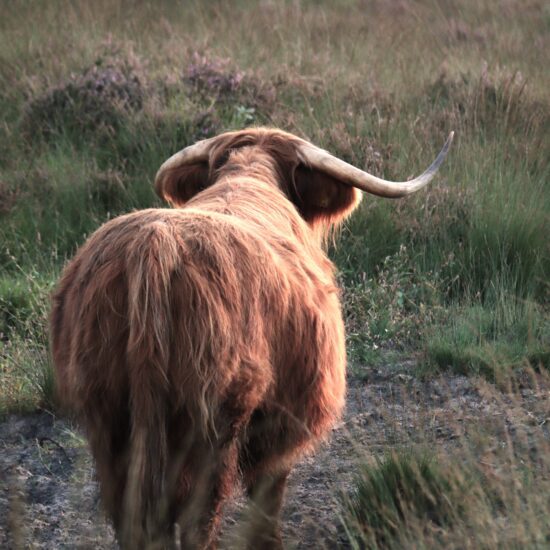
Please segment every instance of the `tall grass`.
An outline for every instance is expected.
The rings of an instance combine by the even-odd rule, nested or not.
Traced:
[[[543,548],[549,545],[547,409],[517,425],[511,415],[518,409],[516,384],[535,388],[550,366],[549,274],[550,150],[550,12],[544,0],[517,2],[415,0],[391,2],[384,0],[200,2],[101,0],[11,1],[0,5],[0,414],[56,406],[47,337],[49,296],[62,267],[88,235],[108,219],[130,210],[161,205],[151,189],[155,171],[168,156],[190,143],[228,129],[268,123],[303,136],[361,168],[390,179],[407,179],[427,167],[450,130],[456,130],[456,141],[438,179],[426,190],[395,203],[367,196],[329,250],[341,273],[351,362],[369,366],[414,355],[424,377],[445,370],[487,379],[510,392],[506,398],[496,395],[504,425],[486,426],[485,415],[461,442],[438,445],[428,440],[419,448],[407,433],[408,448],[366,463],[358,473],[357,490],[343,500],[342,523],[351,548]],[[548,394],[538,388],[536,396],[542,410]]]
[[[375,359],[376,349],[425,349],[426,365],[455,366],[464,371],[462,328],[475,318],[498,319],[504,310],[515,316],[496,340],[487,323],[476,323],[481,336],[467,346],[477,357],[485,344],[505,337],[514,351],[504,363],[520,365],[547,354],[548,282],[549,141],[550,119],[547,39],[550,22],[544,2],[532,1],[527,8],[483,2],[442,3],[429,0],[397,3],[359,2],[210,3],[139,2],[130,8],[125,2],[50,2],[39,7],[22,0],[2,5],[0,44],[0,221],[0,278],[13,281],[23,272],[37,271],[50,280],[81,243],[105,220],[132,209],[160,205],[150,186],[157,168],[169,154],[191,142],[227,129],[254,124],[274,124],[305,136],[354,164],[388,178],[402,179],[417,173],[429,163],[449,130],[457,130],[457,139],[443,172],[429,190],[395,203],[367,197],[331,249],[345,285],[352,360]],[[529,344],[516,326],[525,326],[526,310],[517,303],[533,303]],[[11,341],[21,332],[12,326],[4,341]],[[12,293],[4,282],[3,296]]]
[[[26,273],[0,276],[0,418],[11,411],[26,412],[40,407],[52,410],[56,405],[53,373],[48,352],[48,339],[45,327],[47,323],[49,308],[49,296],[55,276],[52,272],[42,273],[35,270],[31,270]]]
[[[409,394],[401,404],[402,410],[409,413],[402,417],[385,409],[397,406],[388,396],[380,405],[379,413],[391,417],[388,423],[398,444],[385,443],[393,449],[379,456],[362,457],[353,489],[341,496],[341,521],[346,547],[357,549],[441,548],[457,549],[462,548],[546,548],[550,540],[550,530],[547,520],[549,485],[548,437],[544,419],[548,409],[543,397],[547,390],[548,376],[537,377],[531,370],[521,384],[511,384],[504,396],[496,388],[480,379],[475,391],[484,397],[471,401],[467,394],[460,397],[460,406],[453,411],[448,411],[444,426],[453,435],[451,439],[435,440],[431,428],[441,409]],[[471,416],[467,409],[483,402],[484,414]],[[449,404],[458,401],[454,396]],[[414,433],[409,429],[414,423]]]

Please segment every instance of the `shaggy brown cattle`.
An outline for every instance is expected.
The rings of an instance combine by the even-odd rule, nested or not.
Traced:
[[[90,237],[65,270],[53,299],[51,334],[59,395],[83,421],[96,462],[103,502],[123,548],[199,548],[215,546],[222,505],[241,479],[254,504],[246,541],[251,549],[281,546],[277,522],[288,472],[299,458],[326,436],[343,411],[345,388],[345,351],[344,330],[333,266],[321,248],[325,235],[360,203],[360,189],[387,197],[403,196],[425,185],[433,176],[446,153],[450,139],[432,166],[418,179],[404,183],[390,183],[367,174],[290,134],[270,129],[249,129],[206,140],[177,153],[159,169],[155,190],[177,208],[141,210],[109,221]]]

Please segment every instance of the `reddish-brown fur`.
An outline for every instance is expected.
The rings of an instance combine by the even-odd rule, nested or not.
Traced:
[[[223,503],[241,478],[258,511],[247,536],[250,548],[280,547],[277,520],[287,475],[297,459],[325,437],[342,412],[345,389],[345,353],[344,332],[333,266],[323,251],[322,242],[331,226],[341,221],[358,204],[360,192],[322,174],[315,173],[299,162],[294,136],[276,130],[252,129],[217,137],[208,163],[177,167],[163,180],[158,192],[178,208],[145,210],[118,217],[96,231],[67,266],[53,299],[51,331],[59,394],[83,421],[96,462],[103,502],[124,548],[169,547],[175,531],[183,548],[214,547]]]

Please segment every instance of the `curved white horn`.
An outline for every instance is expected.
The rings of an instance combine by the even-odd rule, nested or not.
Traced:
[[[164,193],[163,189],[165,182],[171,171],[186,164],[190,164],[204,162],[208,160],[212,141],[216,138],[210,138],[198,142],[185,148],[168,158],[161,166],[157,172],[154,182],[154,187],[157,194],[164,198]]]
[[[198,142],[179,151],[170,157],[162,164],[157,173],[156,179],[166,171],[174,168],[183,164],[189,164],[201,162],[208,160],[211,143],[215,138],[210,138]]]
[[[455,133],[451,131],[442,149],[432,164],[419,176],[412,180],[404,182],[392,182],[379,178],[361,170],[332,155],[326,151],[302,140],[299,149],[306,164],[349,185],[378,196],[389,198],[399,198],[415,192],[428,184],[434,177],[447,154]]]

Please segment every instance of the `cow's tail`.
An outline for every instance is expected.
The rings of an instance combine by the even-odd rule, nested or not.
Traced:
[[[130,393],[131,430],[127,480],[124,497],[124,515],[119,536],[122,548],[144,548],[167,531],[167,506],[166,483],[168,454],[167,435],[167,418],[168,370],[170,355],[171,314],[170,299],[170,281],[178,262],[177,245],[169,226],[161,221],[148,224],[141,228],[128,252],[127,267],[129,336],[127,353]]]

